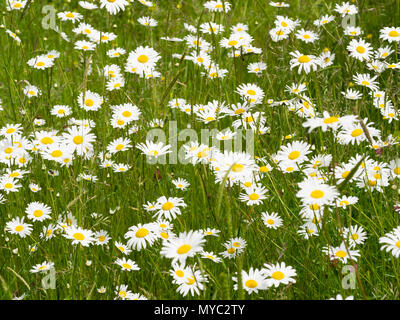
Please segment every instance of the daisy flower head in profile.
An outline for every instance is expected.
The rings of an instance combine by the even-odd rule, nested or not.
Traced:
[[[74,23],[81,20],[83,18],[82,14],[75,12],[67,11],[65,12],[61,12],[57,13],[57,17],[63,21],[71,21]]]
[[[330,259],[331,260],[338,260],[346,264],[348,260],[350,260],[357,261],[357,257],[361,256],[360,255],[359,250],[353,250],[348,247],[347,249],[346,247],[346,243],[342,242],[339,247],[334,247],[329,245],[324,247],[323,246],[322,252],[326,253]]]
[[[51,218],[51,208],[48,206],[40,202],[32,202],[30,203],[29,203],[25,211],[27,215],[28,219],[35,221],[43,221]]]
[[[26,4],[27,4],[27,0],[6,0],[7,9],[8,11],[13,10],[20,10],[24,8],[25,8]]]
[[[320,18],[315,20],[314,20],[313,24],[316,26],[320,27],[324,25],[330,23],[328,22],[334,21],[335,17],[330,15],[325,15]]]
[[[367,234],[362,226],[354,225],[349,227],[345,227],[343,230],[343,235],[348,241],[350,248],[353,248],[364,243],[367,238]]]
[[[266,194],[268,190],[264,187],[260,185],[254,184],[254,186],[245,189],[244,192],[239,195],[239,200],[246,203],[249,206],[256,205],[260,205],[266,197]]]
[[[40,56],[38,56],[29,60],[28,60],[27,64],[35,69],[44,70],[53,66],[54,64],[53,59],[46,57],[48,56],[42,55]]]
[[[37,97],[41,95],[41,91],[37,86],[31,85],[27,85],[23,90],[24,93],[29,99],[33,97]]]
[[[190,291],[191,296],[199,295],[201,290],[205,290],[204,282],[208,282],[208,278],[207,274],[201,272],[201,270],[194,270],[192,267],[185,278],[185,280],[179,283],[179,287],[177,288],[177,292],[181,294],[184,298]]]
[[[295,141],[291,143],[290,142],[287,146],[282,145],[280,150],[277,152],[276,157],[275,159],[279,161],[290,161],[294,163],[299,163],[299,164],[307,160],[309,160],[308,159],[307,155],[313,151],[309,150],[311,149],[311,144],[310,146],[307,142],[301,141]]]
[[[312,43],[319,39],[319,38],[318,34],[312,31],[308,31],[304,29],[303,29],[296,31],[296,38],[306,43]]]
[[[311,72],[312,71],[316,71],[318,66],[316,56],[303,54],[298,51],[294,51],[296,52],[290,52],[290,54],[293,58],[290,61],[290,69],[292,69],[298,67],[298,74],[299,74],[303,71],[307,74]]]
[[[58,118],[61,118],[66,117],[72,114],[72,108],[67,105],[54,105],[50,113]]]
[[[258,74],[258,75],[262,73],[262,71],[266,70],[267,66],[265,63],[261,62],[257,62],[253,63],[250,63],[247,68],[247,69],[249,73],[253,73]]]
[[[127,244],[130,248],[134,249],[139,251],[143,249],[146,249],[147,245],[152,246],[154,242],[157,238],[156,229],[156,225],[148,223],[146,224],[139,224],[135,226],[131,226],[128,231],[124,236],[125,239],[128,239]]]
[[[290,4],[285,2],[276,2],[270,1],[269,4],[271,6],[279,8],[286,8],[290,7]]]
[[[140,267],[132,260],[124,257],[122,258],[117,258],[114,263],[120,266],[121,267],[123,271],[129,271],[127,272],[140,270]]]
[[[208,1],[203,4],[203,6],[207,9],[212,12],[224,12],[226,13],[230,11],[231,9],[231,3],[227,2],[229,1],[215,0],[217,1]]]
[[[297,184],[300,189],[296,195],[297,197],[301,198],[303,204],[308,205],[315,205],[322,206],[331,204],[339,195],[339,193],[335,186],[331,186],[327,184],[322,182],[318,179],[314,178],[309,178]]]
[[[158,22],[154,19],[150,17],[146,16],[145,16],[138,18],[138,20],[137,21],[142,25],[146,27],[154,27],[158,25]]]
[[[200,30],[202,33],[211,34],[218,34],[223,32],[224,30],[224,29],[223,25],[217,24],[213,22],[205,22],[200,25]]]
[[[34,265],[30,271],[32,273],[42,273],[46,272],[52,268],[54,268],[54,262],[49,262],[45,261],[39,264]]]
[[[120,12],[120,11],[124,11],[127,5],[129,5],[129,2],[125,0],[100,0],[100,8],[104,8],[107,10],[109,14],[114,15]]]
[[[91,2],[87,1],[79,1],[78,4],[83,8],[89,10],[93,10],[98,8],[99,7],[95,4]]]
[[[242,98],[244,100],[250,104],[261,104],[265,95],[264,91],[257,85],[252,83],[248,83],[246,84],[242,84],[238,86],[236,91]]]
[[[361,61],[370,60],[371,57],[373,53],[373,49],[370,43],[368,43],[361,39],[353,39],[349,44],[346,49],[350,52],[349,56],[357,59]]]
[[[266,263],[261,271],[265,277],[267,286],[270,287],[272,286],[277,287],[281,284],[287,285],[291,283],[295,283],[296,281],[294,278],[297,274],[295,269],[290,266],[286,266],[285,262],[274,264],[270,264]]]
[[[338,12],[342,17],[345,17],[347,15],[354,15],[358,13],[358,9],[355,5],[351,4],[348,2],[343,2],[340,4],[336,4],[335,7],[334,11]]]
[[[96,44],[92,42],[84,40],[79,40],[75,42],[75,46],[74,48],[79,50],[86,51],[94,51],[96,47]]]
[[[172,180],[172,182],[175,186],[178,189],[182,190],[186,190],[190,185],[187,180],[180,178]]]
[[[155,143],[149,140],[148,140],[144,143],[140,143],[135,147],[142,151],[143,154],[151,158],[157,158],[166,154],[172,152],[171,147],[172,146],[168,144],[166,145],[162,142]]]
[[[268,289],[267,279],[266,278],[262,271],[262,270],[257,269],[253,269],[252,266],[247,273],[245,270],[242,270],[242,286],[245,291],[249,294],[256,293],[260,290],[264,290]],[[239,277],[235,276],[231,278],[235,282],[234,286],[234,290],[238,290],[238,278]]]
[[[67,226],[64,230],[65,232],[63,236],[68,239],[72,240],[72,245],[80,244],[85,247],[89,247],[88,246],[96,241],[91,230],[84,229],[75,225]]]
[[[371,76],[368,74],[362,74],[358,73],[355,75],[353,75],[353,78],[355,82],[355,84],[366,87],[374,91],[378,90],[378,85],[379,83],[374,80],[378,77],[377,75],[373,76]]]
[[[147,46],[143,47],[144,46],[139,46],[133,51],[129,53],[126,65],[126,71],[133,73],[142,74],[144,69],[148,69],[150,70],[155,68],[156,64],[162,57],[152,48]]]
[[[395,228],[391,231],[392,232],[387,233],[382,237],[379,238],[379,242],[381,245],[381,250],[386,250],[384,251],[389,252],[397,259],[400,255],[400,226],[399,226]]]
[[[184,208],[188,205],[184,202],[182,198],[174,197],[167,197],[163,196],[159,198],[158,198],[154,209],[158,211],[153,215],[158,219],[164,218],[170,221],[171,220],[176,218],[177,216],[182,214],[180,207]]]
[[[265,226],[268,228],[276,229],[282,226],[283,225],[282,220],[277,213],[271,213],[271,214],[267,212],[262,212],[261,215],[262,220]]]
[[[389,43],[396,42],[400,42],[400,28],[398,27],[385,27],[380,30],[380,39],[382,39],[388,41]]]
[[[349,26],[345,28],[344,33],[345,35],[353,37],[360,36],[364,33],[363,32],[360,27]]]
[[[32,225],[24,222],[24,217],[21,218],[17,217],[6,223],[5,230],[11,233],[12,234],[16,234],[23,238],[30,235],[32,231]]]
[[[178,235],[172,239],[163,242],[163,246],[161,249],[160,254],[167,258],[172,259],[172,263],[178,262],[183,263],[187,260],[186,259],[194,256],[198,253],[203,252],[203,246],[205,242],[204,235],[201,231],[195,230],[191,230],[188,232],[182,232]]]
[[[116,49],[111,49],[107,51],[107,56],[111,58],[117,58],[126,53],[126,50],[122,48],[114,48]]]
[[[5,29],[5,32],[16,41],[19,43],[21,43],[21,39],[16,35],[17,34],[11,31],[12,30]]]
[[[319,231],[317,225],[311,221],[308,221],[300,227],[298,231],[298,233],[304,237],[306,239],[308,239],[313,236],[317,236],[319,233]]]

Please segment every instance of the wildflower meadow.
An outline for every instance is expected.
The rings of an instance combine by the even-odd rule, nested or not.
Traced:
[[[0,0],[0,300],[391,300],[400,299],[400,133],[399,122],[400,76],[400,0],[287,0],[283,3],[266,0],[67,0]]]

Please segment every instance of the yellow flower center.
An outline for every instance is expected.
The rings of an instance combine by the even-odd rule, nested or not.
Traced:
[[[131,269],[132,268],[131,265],[127,264],[128,263],[123,263],[122,266],[123,267],[126,269]]]
[[[232,171],[235,172],[239,172],[243,171],[244,167],[243,165],[238,163],[239,164],[234,164],[232,168]]]
[[[362,46],[358,46],[357,48],[356,46],[356,51],[361,54],[364,53],[365,53],[365,48]]]
[[[45,145],[50,144],[51,144],[55,141],[51,138],[49,137],[45,137],[41,139],[41,143]]]
[[[369,180],[368,182],[369,186],[371,186],[372,187],[377,185],[377,181],[375,180]]]
[[[254,201],[259,199],[259,195],[255,193],[253,193],[249,195],[249,199]]]
[[[78,145],[82,144],[83,142],[83,137],[78,135],[79,136],[75,136],[73,139],[73,142]]]
[[[138,61],[141,63],[144,63],[148,62],[149,58],[145,55],[141,55],[138,57]]]
[[[185,254],[190,251],[192,247],[189,245],[185,244],[181,246],[177,249],[177,253],[180,254]]]
[[[311,204],[309,207],[310,209],[315,211],[320,209],[320,206],[319,205],[315,203],[316,204]]]
[[[346,256],[347,254],[345,251],[341,250],[340,250],[336,252],[336,256],[340,258],[342,258]]]
[[[33,213],[34,216],[37,217],[37,218],[42,216],[43,215],[43,211],[41,210],[35,210]]]
[[[245,286],[249,288],[255,288],[259,285],[258,284],[255,280],[248,280],[245,282]]]
[[[23,226],[20,225],[15,227],[15,231],[20,232],[24,229]]]
[[[51,154],[52,157],[57,158],[62,156],[63,154],[61,150],[54,150]]]
[[[81,233],[75,233],[73,234],[73,238],[74,238],[79,241],[81,241],[85,239],[85,236]]]
[[[362,129],[354,129],[356,130],[352,131],[351,135],[352,137],[356,137],[360,136],[363,132]]]
[[[280,271],[276,271],[272,274],[272,278],[274,278],[276,280],[281,280],[283,279],[285,275]]]
[[[94,105],[94,101],[92,99],[89,99],[85,100],[85,105],[89,107],[93,106]]]
[[[397,31],[393,30],[391,31],[390,31],[388,35],[391,37],[399,37],[399,33]]]
[[[325,121],[322,121],[326,124],[329,124],[334,123],[339,121],[338,117],[334,116],[332,116],[330,117],[323,120]]]
[[[162,209],[165,211],[167,211],[171,210],[174,206],[175,205],[171,202],[168,201],[162,205]]]
[[[167,239],[169,238],[169,236],[167,232],[161,232],[160,235],[162,238]]]
[[[288,156],[288,157],[290,160],[294,160],[298,158],[300,156],[300,152],[298,151],[292,151]]]
[[[298,58],[298,62],[303,63],[307,63],[311,61],[311,60],[308,56],[304,55],[303,55]]]
[[[349,239],[356,240],[359,238],[358,234],[353,234],[349,237],[351,238]]]
[[[315,199],[318,199],[323,197],[324,196],[324,192],[321,190],[315,190],[311,192],[310,196]]]
[[[137,238],[143,238],[149,234],[149,231],[148,230],[144,228],[141,228],[137,230],[136,234],[135,234]]]

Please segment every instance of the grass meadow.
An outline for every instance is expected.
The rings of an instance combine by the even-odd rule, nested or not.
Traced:
[[[400,0],[311,1],[289,0],[283,3],[260,0],[216,1],[184,0],[16,1],[1,1],[0,58],[0,299],[53,300],[174,299],[285,299],[400,299],[400,256],[399,178],[400,174],[398,105],[400,92],[398,46],[400,39]],[[218,141],[242,141],[243,150],[228,152],[200,139],[203,129],[221,133]],[[178,138],[179,132],[187,128],[198,136],[199,144]],[[166,140],[157,145],[150,142],[148,133],[164,131]],[[179,151],[187,163],[168,161]],[[254,148],[251,154],[245,151],[246,141]],[[253,140],[246,139],[245,128],[253,134]],[[171,123],[178,129],[171,132]]]

